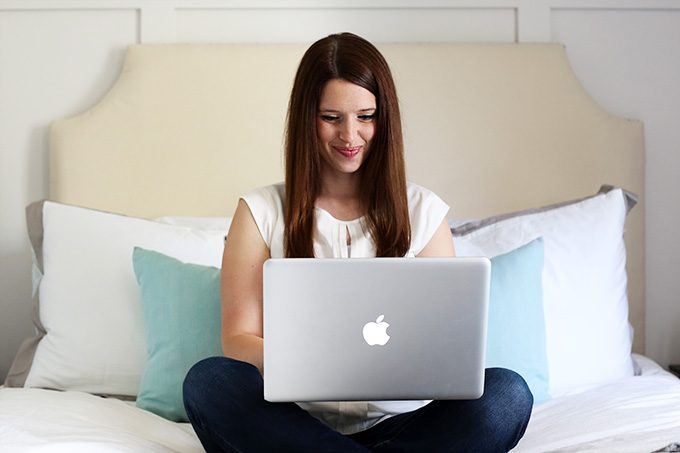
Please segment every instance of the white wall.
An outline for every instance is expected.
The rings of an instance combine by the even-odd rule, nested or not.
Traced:
[[[676,126],[680,113],[680,4],[674,0],[503,0],[493,1],[341,0],[242,0],[0,0],[0,379],[5,375],[20,340],[31,334],[30,249],[25,233],[24,206],[47,195],[47,127],[53,119],[73,115],[91,106],[108,90],[119,73],[126,45],[141,42],[311,42],[331,32],[349,30],[376,42],[405,41],[517,42],[554,41],[565,43],[574,71],[590,94],[611,113],[644,121],[647,153],[646,178],[647,313],[646,353],[664,365],[680,362],[680,280],[675,277],[680,264],[680,241],[676,240],[674,226],[680,223],[680,128]]]

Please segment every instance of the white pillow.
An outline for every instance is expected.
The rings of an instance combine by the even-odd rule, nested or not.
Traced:
[[[232,220],[232,217],[198,217],[176,216],[166,216],[153,219],[156,221],[163,223],[188,227],[195,229],[206,230],[213,230],[228,231]]]
[[[32,233],[36,257],[43,273],[39,288],[39,327],[46,332],[39,342],[25,383],[25,387],[42,387],[102,394],[136,396],[147,353],[138,288],[132,265],[132,253],[135,246],[146,248],[192,263],[220,267],[226,230],[205,231],[60,204],[48,201],[28,208],[39,212],[34,216],[42,226],[42,244],[36,239],[40,233]]]
[[[545,249],[543,277],[546,344],[549,372],[549,393],[555,397],[633,375],[633,363],[631,358],[632,330],[628,321],[627,279],[625,267],[626,254],[623,236],[627,207],[635,204],[635,196],[618,188],[602,187],[605,192],[585,199],[531,211],[527,211],[465,224],[452,229],[457,254],[463,256],[480,255],[492,257],[512,250],[538,237],[543,237]]]

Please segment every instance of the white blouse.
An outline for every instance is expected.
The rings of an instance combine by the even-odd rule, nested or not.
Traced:
[[[341,433],[348,434],[367,429],[371,426],[391,416],[420,408],[430,401],[388,401],[354,402],[328,402],[298,403],[298,405]],[[366,258],[375,257],[375,245],[366,227],[363,217],[348,221],[338,220],[325,210],[317,207],[315,215],[315,223],[313,244],[315,258]],[[249,207],[272,258],[283,258],[284,220],[283,204],[284,200],[284,184],[280,183],[256,189],[242,197]],[[449,206],[435,194],[427,189],[409,182],[407,186],[407,193],[411,230],[411,246],[406,256],[415,257],[423,250],[449,211]]]

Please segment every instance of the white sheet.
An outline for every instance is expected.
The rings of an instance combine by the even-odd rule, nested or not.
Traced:
[[[585,392],[555,399],[536,407],[525,436],[512,453],[557,452],[603,452],[630,453],[653,452],[673,442],[680,442],[680,380],[647,358],[635,355],[643,374]],[[20,453],[27,452],[203,452],[202,448],[190,425],[171,422],[137,408],[133,404],[113,399],[106,399],[79,392],[60,392],[36,389],[21,389],[1,388],[0,393],[0,452]]]
[[[99,452],[145,452],[156,453],[179,452],[204,452],[190,425],[171,422],[134,406],[133,404],[110,398],[102,398],[77,391],[61,392],[37,389],[1,388],[0,393],[0,453],[44,452],[84,453]]]
[[[524,437],[512,453],[557,452],[644,453],[656,451],[673,442],[680,442],[680,380],[649,359],[638,355],[633,356],[642,369],[642,374],[584,392],[555,399],[536,407]]]

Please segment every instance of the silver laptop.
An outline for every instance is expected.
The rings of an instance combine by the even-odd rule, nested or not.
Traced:
[[[490,261],[486,258],[377,258],[373,259],[271,259],[265,262],[263,287],[264,319],[264,395],[267,401],[336,401],[456,399],[474,399],[483,394],[487,320],[490,279]]]

